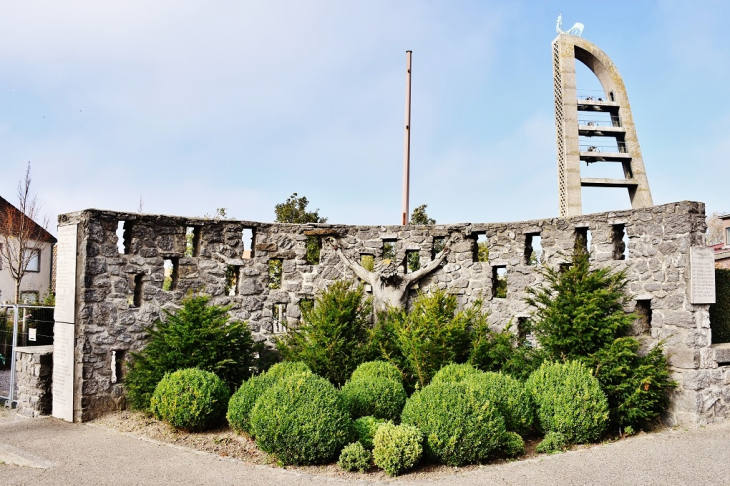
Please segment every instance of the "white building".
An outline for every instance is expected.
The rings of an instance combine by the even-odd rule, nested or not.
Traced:
[[[53,247],[57,240],[47,231],[33,221],[35,226],[34,231],[41,236],[42,243],[37,250],[30,250],[34,252],[20,286],[20,300],[28,303],[34,303],[41,300],[52,291],[51,286],[53,267]],[[7,263],[0,257],[0,303],[10,303],[14,302],[15,284],[7,267]],[[18,218],[25,217],[21,212],[6,200],[0,197],[0,215],[6,216],[0,219],[0,224],[5,225],[8,213]],[[7,245],[5,238],[0,234],[0,245]]]

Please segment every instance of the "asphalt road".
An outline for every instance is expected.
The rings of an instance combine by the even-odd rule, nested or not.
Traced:
[[[96,426],[66,423],[55,419],[22,419],[13,413],[1,412],[0,418],[0,466],[0,482],[4,485],[70,484],[79,485],[162,485],[166,484],[245,485],[252,484],[285,485],[341,484],[346,483],[373,484],[369,481],[347,481],[336,478],[317,476],[271,467],[246,464],[240,461],[145,439]],[[424,481],[405,478],[388,481],[392,482],[466,485],[499,484],[549,485],[600,484],[620,485],[653,484],[671,485],[730,484],[730,421],[702,428],[667,430],[622,441],[529,460],[489,466],[467,472],[456,472],[451,476]]]

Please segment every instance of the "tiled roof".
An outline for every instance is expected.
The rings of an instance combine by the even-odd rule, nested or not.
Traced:
[[[18,218],[27,218],[23,213],[5,199],[0,196],[0,226],[4,227],[7,226],[9,217]],[[56,243],[57,239],[41,226],[34,221],[31,220],[34,226],[33,234],[40,235],[40,240],[52,243]]]

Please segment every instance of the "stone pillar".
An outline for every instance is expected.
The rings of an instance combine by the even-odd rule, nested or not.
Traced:
[[[51,390],[53,361],[53,345],[45,346],[16,347],[16,375],[17,397],[17,410],[19,414],[31,417],[36,417],[51,414],[52,396]]]

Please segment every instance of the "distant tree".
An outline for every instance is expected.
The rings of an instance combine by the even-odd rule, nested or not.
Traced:
[[[707,227],[706,236],[706,245],[713,245],[725,242],[724,241],[724,232],[723,223],[719,216],[727,213],[719,212],[714,212],[706,218]]]
[[[28,163],[25,178],[19,182],[17,191],[18,203],[17,209],[9,204],[0,205],[0,236],[3,241],[0,244],[0,260],[7,269],[15,285],[14,303],[18,304],[20,297],[20,285],[32,260],[39,257],[40,252],[50,236],[46,229],[50,223],[46,216],[40,223],[36,222],[40,215],[40,208],[36,196],[32,194],[30,188],[31,182],[30,163]]]
[[[275,213],[276,217],[275,222],[280,223],[293,223],[297,224],[314,223],[327,223],[327,218],[319,215],[319,209],[312,211],[306,211],[309,201],[305,196],[299,197],[297,193],[293,193],[285,202],[275,206]]]
[[[436,219],[430,218],[426,212],[427,204],[422,204],[414,209],[411,215],[410,224],[415,225],[431,225],[436,224]]]

